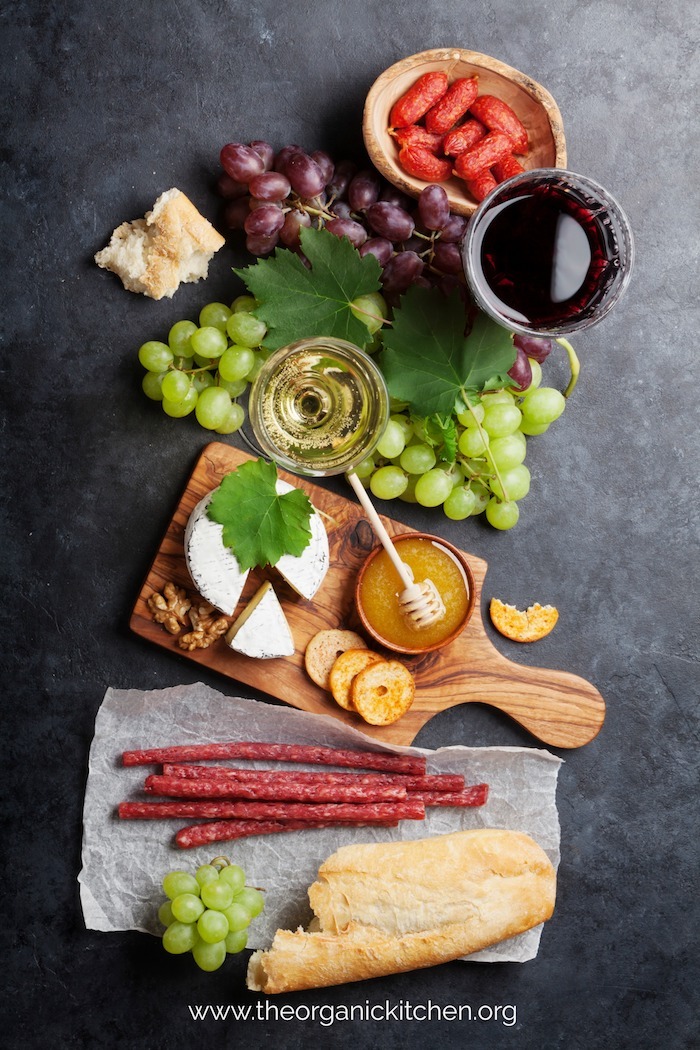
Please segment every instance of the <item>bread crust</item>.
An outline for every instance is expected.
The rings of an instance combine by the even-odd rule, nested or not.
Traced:
[[[344,846],[320,866],[317,882],[310,887],[309,898],[321,931],[277,931],[270,950],[253,954],[248,969],[248,988],[273,994],[356,981],[430,966],[460,958],[529,929],[550,918],[554,908],[556,884],[554,868],[545,853],[529,836],[519,832],[485,828],[412,841]]]
[[[123,223],[114,231],[107,247],[94,256],[98,265],[117,274],[127,290],[139,292],[155,300],[172,296],[181,283],[196,281],[207,276],[209,260],[226,241],[197,210],[190,200],[179,189],[173,188],[160,195],[150,212],[142,218]]]

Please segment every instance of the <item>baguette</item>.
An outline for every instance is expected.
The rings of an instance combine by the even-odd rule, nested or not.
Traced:
[[[309,888],[309,899],[315,915],[312,925],[315,932],[277,930],[270,950],[255,952],[249,962],[247,981],[249,990],[278,993],[340,984],[422,968],[457,959],[525,931],[548,919],[554,910],[556,880],[553,866],[544,852],[531,838],[520,832],[484,829],[448,834],[427,839],[342,847],[320,866],[317,881]]]
[[[172,296],[182,282],[194,282],[207,276],[209,260],[226,241],[197,210],[190,200],[178,189],[173,188],[161,194],[145,217],[121,224],[112,234],[109,244],[94,256],[98,266],[110,270],[119,276],[125,288],[157,300]]]

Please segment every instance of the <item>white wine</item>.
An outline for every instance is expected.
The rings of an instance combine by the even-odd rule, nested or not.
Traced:
[[[385,428],[389,412],[389,397],[383,377],[370,357],[352,344],[342,340],[317,338],[301,341],[277,351],[266,361],[252,385],[249,404],[251,425],[262,451],[281,465],[295,472],[312,476],[330,475],[350,470],[372,453]]]

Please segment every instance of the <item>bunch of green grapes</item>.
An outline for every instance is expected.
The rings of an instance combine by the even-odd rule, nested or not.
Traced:
[[[519,393],[509,389],[488,392],[438,427],[433,420],[418,418],[405,408],[392,415],[375,453],[357,468],[357,473],[376,498],[386,500],[399,499],[426,507],[441,507],[448,518],[458,520],[484,513],[490,524],[498,530],[508,530],[518,522],[520,512],[518,504],[530,491],[530,471],[524,463],[526,455],[526,436],[544,433],[563,412],[566,402],[564,396],[554,388],[541,386],[542,372],[538,361],[531,359],[532,380],[527,389]],[[445,458],[445,435],[450,430],[455,456]]]
[[[245,885],[245,873],[240,866],[229,863],[226,858],[216,858],[212,863],[199,866],[193,875],[181,870],[169,872],[163,879],[162,888],[168,899],[160,907],[158,917],[166,928],[162,939],[164,949],[171,954],[184,954],[191,951],[197,965],[204,971],[215,971],[224,963],[226,955],[241,952],[246,947],[249,923],[263,910],[264,902],[261,891]]]
[[[139,361],[147,371],[142,382],[144,393],[153,400],[161,402],[164,411],[169,417],[180,418],[194,412],[200,425],[219,434],[231,434],[241,428],[245,417],[244,409],[237,401],[254,379],[269,353],[261,345],[267,330],[266,325],[253,315],[257,304],[253,296],[241,295],[229,306],[216,302],[205,305],[199,315],[199,325],[187,319],[176,322],[169,331],[167,343],[153,340],[143,343],[138,352]]]

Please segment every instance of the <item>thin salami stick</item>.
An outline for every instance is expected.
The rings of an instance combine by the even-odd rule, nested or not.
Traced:
[[[129,766],[160,763],[234,759],[261,760],[271,760],[301,763],[330,765],[358,769],[370,769],[417,775],[425,775],[426,761],[423,756],[405,755],[382,752],[348,750],[308,745],[274,744],[251,742],[231,742],[218,744],[193,744],[145,750],[132,750],[123,752],[123,765]]]
[[[175,841],[180,848],[185,849],[220,841],[228,841],[245,837],[301,830],[330,828],[371,826],[376,827],[396,827],[399,821],[367,821],[360,824],[341,821],[320,822],[312,824],[302,821],[291,821],[283,823],[268,821],[222,821],[188,827],[176,832]]]
[[[184,798],[244,799],[335,803],[339,802],[360,803],[399,801],[406,799],[407,795],[405,787],[396,785],[325,785],[317,782],[309,783],[294,781],[279,782],[238,780],[234,778],[220,777],[208,780],[152,775],[146,778],[145,791],[154,795]]]
[[[361,804],[351,803],[324,803],[236,801],[212,800],[157,802],[123,802],[119,804],[118,812],[121,819],[153,819],[177,817],[259,820],[273,820],[314,822],[332,820],[341,820],[355,823],[359,822],[408,819],[425,819],[425,806],[421,800],[412,797],[404,801]]]
[[[478,784],[469,787],[459,793],[439,792],[417,792],[414,796],[421,799],[426,807],[441,806],[468,807],[485,805],[488,797],[488,784]]]
[[[219,778],[254,783],[282,783],[356,785],[392,785],[405,787],[407,791],[443,791],[460,792],[465,786],[464,776],[456,774],[439,774],[420,776],[398,774],[303,771],[252,770],[223,766],[211,766],[163,763],[163,776],[170,777],[210,780]]]

